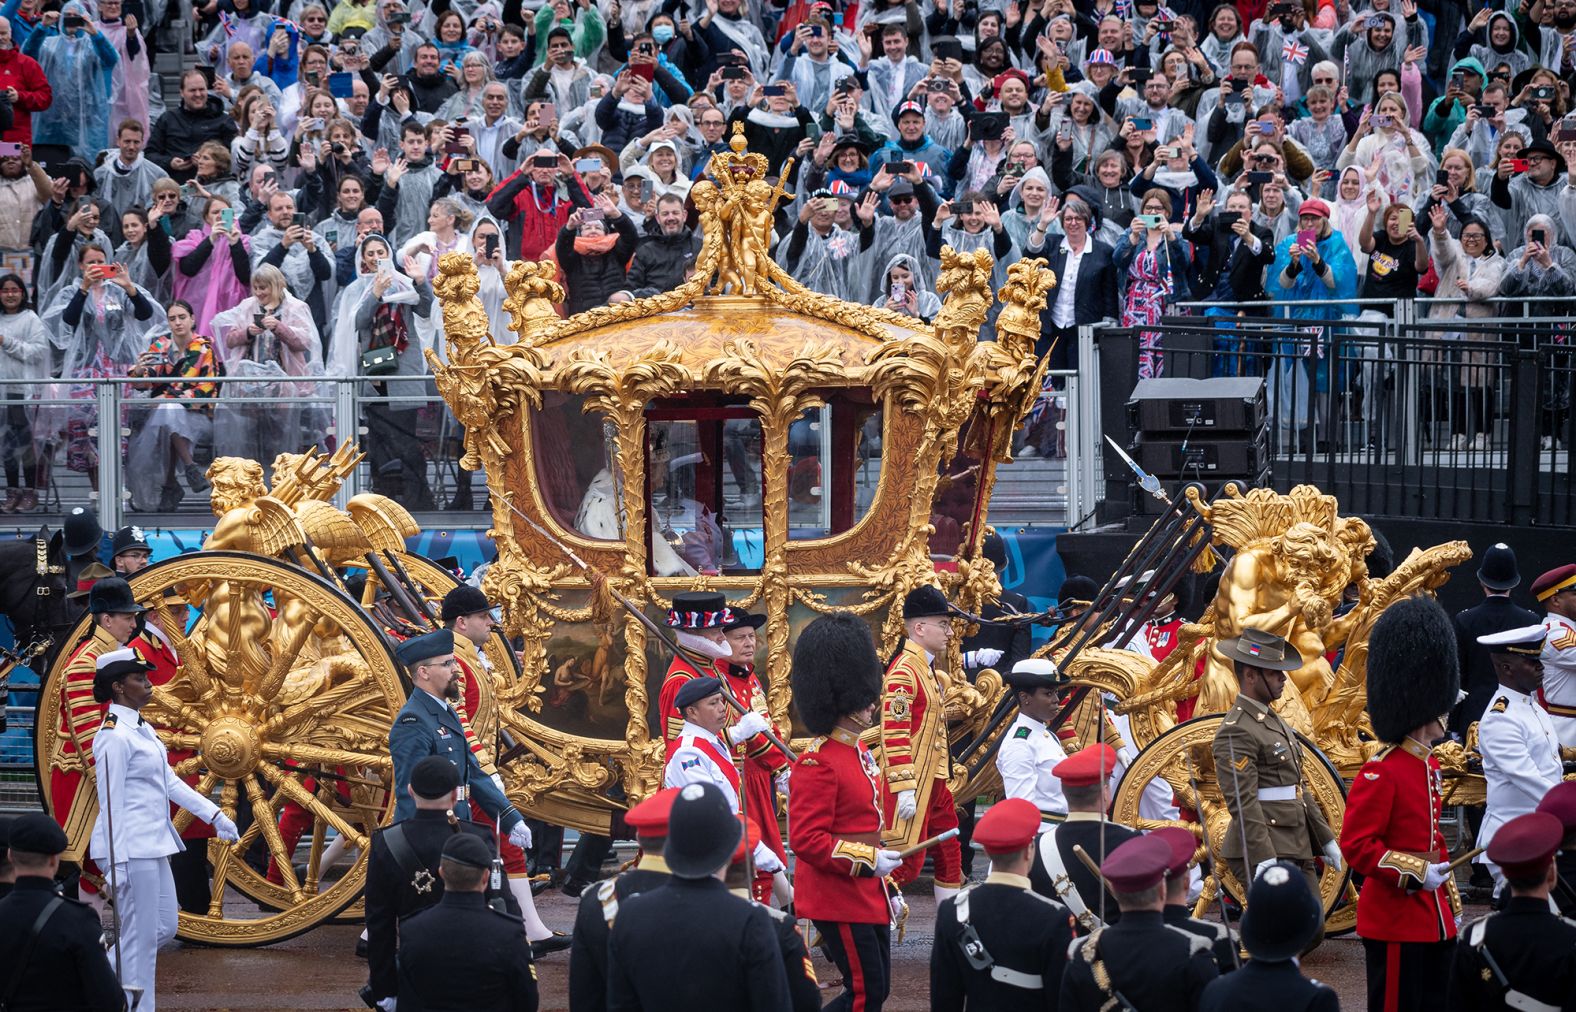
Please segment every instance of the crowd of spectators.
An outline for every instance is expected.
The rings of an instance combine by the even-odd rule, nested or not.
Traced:
[[[1497,317],[1506,298],[1537,314],[1576,292],[1576,119],[1567,118],[1576,70],[1576,0],[1495,0],[1475,11],[1454,0],[1243,0],[1211,6],[1190,0],[863,0],[845,6],[806,0],[200,0],[187,10],[155,0],[6,0],[0,10],[0,438],[9,513],[37,510],[53,462],[97,478],[97,377],[128,377],[131,508],[159,512],[204,489],[203,455],[236,453],[264,460],[332,438],[332,377],[360,376],[374,483],[420,510],[434,503],[417,429],[431,391],[423,351],[444,348],[431,282],[441,254],[473,255],[496,338],[507,342],[502,281],[514,259],[557,259],[571,312],[669,289],[685,277],[701,244],[687,192],[737,125],[779,173],[792,158],[773,254],[805,286],[930,320],[940,246],[992,251],[999,283],[1018,256],[1044,256],[1060,280],[1044,312],[1041,346],[1057,369],[1073,365],[1078,326],[1109,320],[1136,333],[1140,377],[1165,374],[1164,318],[1207,304],[1223,349],[1238,347],[1231,321],[1289,311],[1311,335],[1274,361],[1224,360],[1228,371],[1276,372],[1300,390],[1329,389],[1328,346],[1359,315],[1383,318],[1395,302],[1435,295],[1426,313],[1448,337],[1451,320]],[[1495,393],[1480,361],[1464,360],[1461,441],[1481,441],[1493,420]],[[152,72],[161,48],[199,64],[174,78]],[[1055,434],[1029,432],[1026,452],[1049,452]]]

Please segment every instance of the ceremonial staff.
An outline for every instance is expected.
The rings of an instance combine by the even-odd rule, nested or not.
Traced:
[[[509,496],[499,496],[512,513],[526,523],[551,544],[559,549],[572,563],[585,572],[594,584],[600,582],[609,594],[672,654],[700,667],[710,664],[711,659],[695,654],[668,637],[667,633],[638,606],[614,588],[605,575],[585,561],[570,548],[513,504]],[[761,734],[791,762],[797,761],[798,754],[769,727]],[[724,682],[721,691],[727,704],[738,714],[750,712],[734,695]]]

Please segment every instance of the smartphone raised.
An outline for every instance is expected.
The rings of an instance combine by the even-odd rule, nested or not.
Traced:
[[[22,144],[15,142],[0,142],[0,157],[20,157],[22,153]]]
[[[582,208],[580,211],[580,221],[583,223],[596,221],[600,222],[605,220],[605,211],[601,208]]]
[[[498,233],[492,232],[483,236],[483,251],[485,256],[489,259],[495,258],[499,248],[499,243],[500,237]]]
[[[1145,228],[1150,230],[1157,229],[1164,227],[1166,223],[1165,219],[1159,215],[1141,214],[1136,216],[1134,220]]]
[[[648,82],[653,81],[656,67],[655,63],[632,63],[627,65],[628,71],[633,75],[643,79]]]
[[[1395,218],[1400,232],[1404,235],[1411,230],[1414,220],[1414,213],[1412,209],[1403,207],[1396,212]]]
[[[1135,130],[1140,131],[1147,131],[1153,129],[1153,119],[1145,117],[1133,117],[1131,121]]]
[[[779,83],[771,83],[763,86],[763,95],[766,97],[784,97],[787,93],[787,89],[786,85]]]
[[[1235,225],[1237,221],[1241,219],[1241,213],[1234,211],[1218,211],[1216,217],[1216,221],[1218,225],[1224,228],[1229,228]]]
[[[606,164],[602,159],[593,157],[576,159],[573,164],[574,170],[581,174],[606,171]]]
[[[932,56],[936,59],[962,61],[962,45],[960,40],[955,38],[939,38],[932,41],[931,48]]]
[[[1513,173],[1525,173],[1531,168],[1528,159],[1516,158],[1509,159],[1510,165],[1510,171]]]
[[[1298,230],[1296,241],[1297,245],[1305,247],[1316,244],[1317,238],[1315,230],[1311,229]]]
[[[887,163],[887,167],[890,174],[901,176],[913,171],[914,163],[911,161],[894,161]]]
[[[354,75],[348,72],[329,74],[327,83],[331,95],[336,98],[347,99],[353,97],[353,89]]]
[[[1275,178],[1274,172],[1255,171],[1245,172],[1244,179],[1249,184],[1265,184],[1273,182]]]
[[[292,215],[292,225],[303,228],[307,227],[307,217],[305,213],[297,212]]]
[[[558,165],[558,156],[551,154],[537,154],[532,156],[531,161],[531,166],[540,168],[555,167]]]
[[[1536,243],[1542,246],[1547,246],[1547,233],[1545,229],[1540,228],[1529,230],[1529,238],[1531,242]]]
[[[225,230],[233,230],[235,226],[235,212],[233,208],[226,207],[221,209],[221,221]]]
[[[744,67],[733,65],[722,67],[721,79],[726,80],[742,80],[746,78],[746,71]]]

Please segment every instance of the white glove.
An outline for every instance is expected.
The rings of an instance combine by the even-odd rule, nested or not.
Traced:
[[[1344,861],[1337,841],[1331,840],[1324,845],[1322,851],[1326,864],[1338,872],[1344,868]]]
[[[878,877],[884,878],[901,866],[903,860],[899,855],[898,851],[887,849],[877,849],[875,860],[875,872]]]
[[[753,860],[757,871],[769,874],[773,874],[784,869],[784,865],[773,850],[764,841],[756,844],[753,853]]]
[[[741,743],[756,735],[769,730],[769,725],[766,719],[757,712],[751,711],[740,716],[738,720],[728,729],[728,736],[731,742],[736,745]]]
[[[236,843],[240,838],[240,834],[236,825],[233,820],[221,811],[214,817],[211,824],[220,840],[227,843]]]
[[[911,789],[898,792],[896,804],[896,816],[900,819],[909,819],[915,816],[917,812],[917,803],[916,792]]]
[[[396,1012],[397,1004],[397,997],[390,996],[377,1001],[377,1007],[384,1012]]]
[[[963,659],[966,667],[975,668],[982,668],[989,667],[997,663],[1005,655],[1002,650],[994,648],[981,648],[976,650],[966,652]]]
[[[776,777],[774,782],[777,789],[786,799],[790,794],[791,769],[785,769]]]
[[[1449,862],[1430,863],[1425,873],[1422,886],[1423,891],[1433,892],[1442,886],[1453,876],[1449,866]]]
[[[1252,878],[1256,881],[1264,872],[1269,867],[1277,863],[1278,859],[1273,857],[1260,862],[1256,867]]]
[[[902,893],[894,890],[889,898],[889,907],[893,921],[900,924],[904,921],[908,911],[908,905]]]
[[[509,842],[523,851],[531,847],[532,843],[532,832],[523,820],[511,829],[508,836]]]

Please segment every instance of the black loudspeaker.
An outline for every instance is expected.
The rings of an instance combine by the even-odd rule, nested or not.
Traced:
[[[1192,480],[1203,482],[1212,492],[1228,481],[1237,481],[1244,489],[1270,483],[1266,390],[1262,378],[1167,378],[1139,380],[1127,402],[1128,422],[1134,437],[1128,451],[1140,467],[1159,478],[1167,489]],[[1165,505],[1135,490],[1134,511],[1147,515],[1159,514]]]
[[[1175,433],[1202,436],[1244,435],[1261,433],[1267,425],[1267,406],[1263,379],[1258,377],[1226,377],[1208,379],[1166,378],[1139,380],[1128,400],[1129,419],[1134,432],[1144,434]]]

